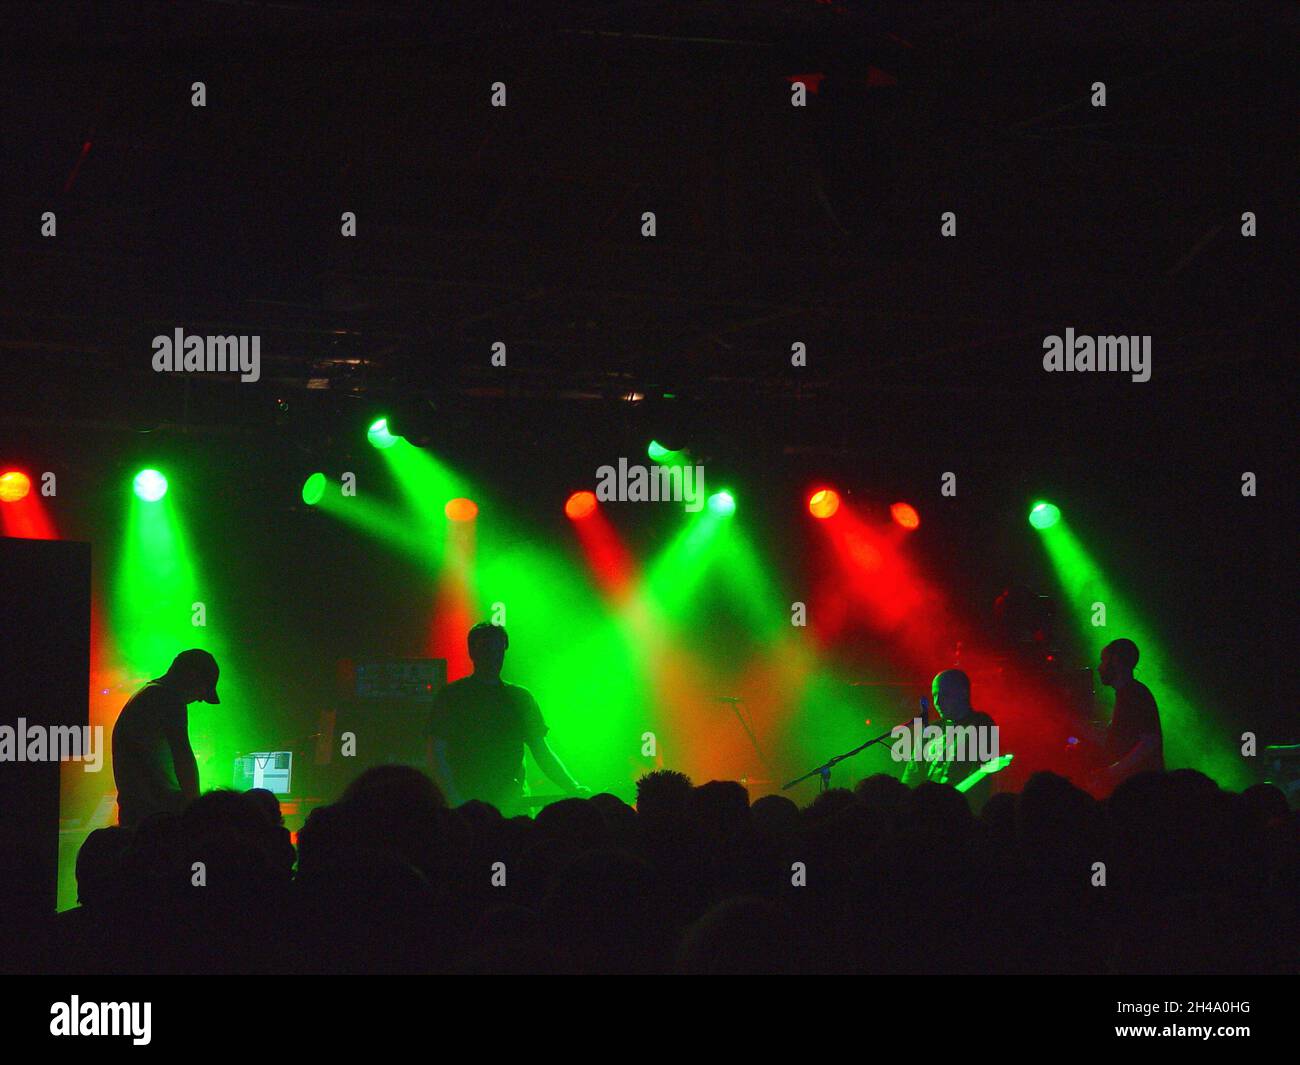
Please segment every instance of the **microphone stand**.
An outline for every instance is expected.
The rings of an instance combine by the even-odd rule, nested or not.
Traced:
[[[767,760],[756,736],[749,723],[741,712],[740,707],[745,704],[743,699],[735,697],[717,697],[719,701],[729,704],[746,734],[764,769],[771,773],[771,767]]]
[[[816,775],[821,777],[821,791],[824,792],[830,788],[830,772],[832,767],[842,761],[854,756],[867,748],[892,737],[895,730],[891,728],[888,732],[867,741],[853,749],[833,757],[823,764],[787,783],[782,786],[782,790],[788,790],[798,784]]]

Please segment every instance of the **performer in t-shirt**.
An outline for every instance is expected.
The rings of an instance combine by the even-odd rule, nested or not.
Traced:
[[[966,783],[984,764],[997,756],[996,725],[992,717],[971,707],[971,681],[966,673],[957,669],[947,669],[934,676],[932,683],[932,700],[945,732],[917,750],[905,768],[902,778],[904,784],[915,786],[925,781],[950,784],[955,787]],[[974,812],[980,811],[993,789],[987,776],[967,784],[967,800]],[[963,730],[960,746],[954,729]]]
[[[1133,673],[1139,659],[1139,649],[1132,640],[1120,638],[1102,648],[1098,674],[1103,684],[1115,690],[1115,704],[1103,754],[1106,765],[1095,782],[1103,788],[1112,788],[1127,778],[1144,771],[1160,771],[1164,769],[1162,731],[1157,705],[1153,695],[1143,683],[1135,679]]]
[[[475,668],[471,674],[446,686],[435,698],[431,715],[435,771],[454,806],[472,798],[486,801],[511,815],[524,793],[524,746],[528,747],[541,770],[564,792],[577,795],[586,791],[574,780],[550,748],[546,738],[548,730],[536,700],[526,688],[503,681],[500,676],[509,639],[504,627],[480,622],[468,632],[468,652]]]

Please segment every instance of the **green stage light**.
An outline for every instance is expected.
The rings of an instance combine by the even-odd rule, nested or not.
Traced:
[[[162,473],[153,469],[146,469],[139,472],[134,478],[133,487],[135,495],[144,502],[156,502],[164,497],[168,489],[168,482]]]
[[[371,424],[367,432],[367,437],[372,446],[382,450],[392,447],[400,438],[390,432],[387,417],[381,417]]]
[[[657,440],[652,440],[647,448],[648,457],[659,465],[681,465],[686,463],[687,456],[684,448],[673,449],[662,444]]]
[[[1035,504],[1030,511],[1028,519],[1031,525],[1036,529],[1043,530],[1053,527],[1059,522],[1061,515],[1060,509],[1050,502],[1040,501]]]
[[[735,500],[731,493],[724,490],[709,496],[708,505],[711,512],[720,516],[728,516],[733,515],[736,507]]]
[[[323,497],[327,483],[325,475],[319,471],[309,476],[304,483],[301,492],[303,501],[308,505],[313,506],[319,503]]]

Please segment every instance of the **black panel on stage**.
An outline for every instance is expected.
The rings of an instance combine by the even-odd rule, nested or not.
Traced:
[[[86,543],[0,538],[0,594],[3,604],[3,636],[0,640],[0,726],[18,727],[20,718],[29,726],[87,726],[90,645],[91,549]],[[4,900],[0,922],[0,936],[19,952],[37,947],[41,930],[56,909],[60,770],[59,762],[0,761],[0,891]],[[10,970],[15,964],[14,950],[0,950],[1,965]]]

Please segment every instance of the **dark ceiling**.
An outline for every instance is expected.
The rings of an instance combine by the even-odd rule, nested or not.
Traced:
[[[1004,450],[1035,421],[1115,410],[1166,435],[1191,419],[1229,433],[1273,421],[1295,338],[1290,299],[1295,223],[1295,5],[816,2],[178,3],[35,5],[10,17],[3,97],[3,249],[0,356],[11,369],[10,423],[177,420],[209,424],[255,422],[277,398],[330,410],[353,401],[413,400],[464,409],[501,399],[602,411],[629,393],[662,394],[751,423],[773,410],[786,447],[819,446],[855,436],[868,411],[890,405],[900,419],[965,423]],[[262,337],[263,385],[188,381],[180,414],[176,386],[151,372],[149,338],[180,326],[192,333],[255,333]],[[1043,375],[1041,338],[1065,329],[1154,336],[1152,383]],[[789,78],[817,74],[807,109],[789,106]],[[939,237],[940,212],[957,212],[958,239]],[[357,212],[359,237],[338,235],[340,212]],[[58,239],[40,238],[39,215],[56,211]],[[1260,237],[1240,237],[1240,213],[1258,214]],[[509,370],[489,366],[489,346],[507,343]],[[505,82],[510,106],[488,107],[489,85]],[[792,342],[808,344],[808,367],[789,366]],[[1089,106],[1092,82],[1106,82],[1108,107]],[[190,106],[191,82],[207,84],[207,108]],[[639,235],[645,210],[657,212],[658,237]]]

